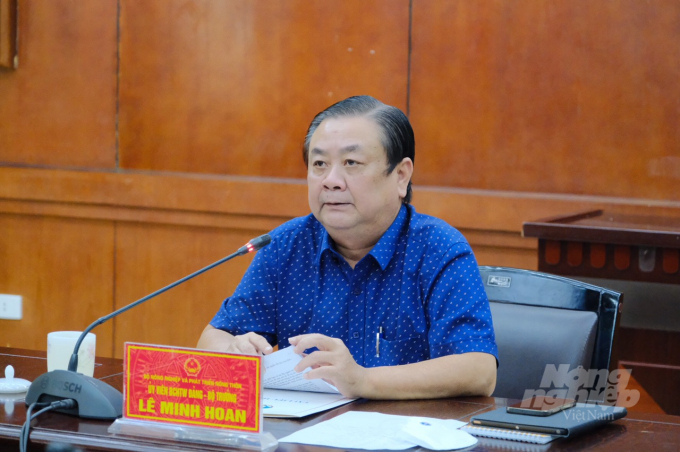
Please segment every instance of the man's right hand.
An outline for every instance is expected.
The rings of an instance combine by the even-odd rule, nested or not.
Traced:
[[[274,350],[264,337],[252,332],[235,336],[229,333],[211,326],[207,325],[198,341],[197,348],[231,353],[252,354],[269,354]]]

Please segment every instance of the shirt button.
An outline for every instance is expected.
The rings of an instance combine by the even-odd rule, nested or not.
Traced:
[[[363,292],[362,291],[360,287],[355,287],[353,290],[353,294],[355,295],[359,295]]]
[[[359,338],[360,334],[359,332],[354,332],[353,334],[353,338]]]

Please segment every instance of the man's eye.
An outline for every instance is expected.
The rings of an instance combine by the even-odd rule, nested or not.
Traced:
[[[353,160],[347,160],[346,163],[346,165],[350,166],[354,166],[359,163],[358,162]]]
[[[313,164],[314,167],[323,167],[325,164],[325,162],[321,161],[314,161]]]

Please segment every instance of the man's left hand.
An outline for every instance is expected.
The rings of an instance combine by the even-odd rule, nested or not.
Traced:
[[[302,355],[305,350],[316,347],[317,350],[303,357],[294,370],[300,372],[309,367],[313,369],[303,375],[305,379],[315,379],[320,378],[333,385],[346,397],[362,397],[365,391],[362,386],[366,381],[365,375],[366,369],[356,363],[343,341],[320,334],[306,334],[289,338],[289,342],[295,347],[295,353]]]

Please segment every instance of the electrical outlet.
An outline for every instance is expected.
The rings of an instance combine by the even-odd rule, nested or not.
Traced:
[[[22,319],[22,298],[20,295],[16,295],[0,294],[0,319],[18,320]]]

